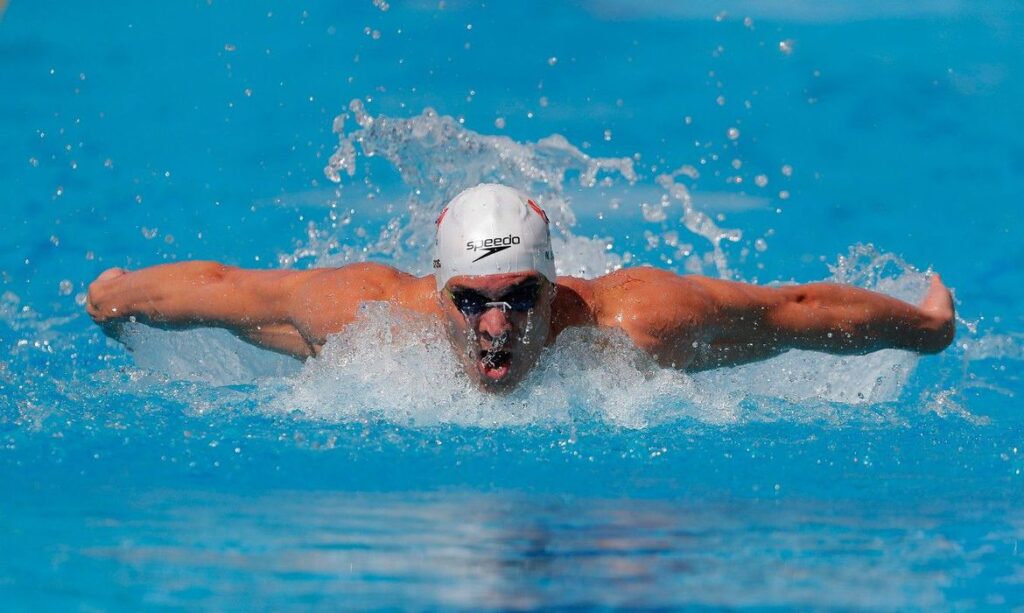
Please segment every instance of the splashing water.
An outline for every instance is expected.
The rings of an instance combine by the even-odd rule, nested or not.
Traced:
[[[796,350],[763,362],[691,375],[658,367],[623,336],[599,330],[568,330],[544,355],[527,380],[510,395],[497,397],[476,390],[463,374],[438,323],[383,304],[365,304],[356,323],[329,340],[319,357],[301,366],[247,347],[224,333],[214,331],[177,333],[138,329],[130,340],[138,365],[177,378],[228,386],[256,379],[272,411],[332,422],[383,421],[411,426],[453,424],[497,427],[594,421],[633,430],[680,420],[719,425],[780,420],[840,423],[904,423],[908,417],[895,408],[918,361],[913,353],[887,349],[864,356],[833,356]],[[631,158],[591,158],[557,134],[533,143],[479,134],[429,109],[414,118],[371,117],[357,100],[333,124],[340,141],[324,172],[335,183],[356,176],[359,156],[385,158],[399,173],[407,190],[406,201],[365,245],[349,237],[349,224],[334,224],[331,231],[311,228],[307,242],[285,261],[312,258],[316,265],[334,266],[370,258],[422,274],[429,258],[434,218],[445,202],[462,189],[486,181],[501,181],[536,195],[544,203],[554,226],[558,272],[591,277],[622,267],[626,258],[614,251],[612,239],[575,236],[577,217],[565,188],[574,177],[582,189],[639,181]],[[915,302],[927,288],[927,277],[897,257],[858,245],[831,267],[831,280],[865,287]],[[708,257],[721,277],[734,277],[721,243],[741,240],[740,230],[721,228],[698,207],[682,179],[695,179],[693,167],[685,166],[655,178],[663,192],[661,212],[677,201],[682,208],[678,226],[664,232],[675,242],[681,230],[711,244]],[[940,403],[946,413],[968,417],[969,412],[948,410],[956,401],[947,394]],[[346,132],[349,117],[359,127]],[[335,196],[344,202],[343,184]]]
[[[621,266],[621,259],[607,251],[608,239],[586,238],[572,234],[577,219],[564,192],[569,179],[576,176],[579,186],[611,185],[614,176],[633,184],[638,179],[630,158],[596,158],[586,155],[560,135],[553,135],[531,144],[523,144],[503,136],[488,136],[468,130],[452,117],[439,115],[430,108],[413,118],[370,117],[359,100],[353,100],[348,107],[359,128],[346,133],[347,113],[335,118],[334,129],[340,141],[323,172],[332,181],[338,183],[344,174],[350,177],[356,174],[357,145],[365,157],[383,157],[397,169],[410,193],[404,207],[405,215],[390,220],[374,242],[362,251],[342,247],[337,254],[324,253],[317,265],[334,265],[371,257],[385,260],[401,268],[420,274],[427,272],[425,264],[433,238],[433,222],[444,203],[466,188],[485,182],[498,182],[515,187],[537,197],[546,211],[555,230],[553,237],[558,273],[592,276],[612,271]]]

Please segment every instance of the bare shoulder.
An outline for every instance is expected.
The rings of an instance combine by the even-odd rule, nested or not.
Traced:
[[[433,300],[434,282],[432,277],[417,277],[386,265],[375,263],[357,263],[335,268],[326,268],[303,271],[296,279],[291,304],[292,316],[307,337],[322,338],[329,334],[339,331],[354,320],[361,304],[365,302],[384,301],[421,312],[429,312],[437,301]]]
[[[681,351],[678,347],[692,347],[690,342],[700,337],[713,307],[713,302],[702,284],[693,277],[682,276],[652,267],[638,267],[620,270],[592,280],[559,278],[559,291],[568,290],[578,299],[577,309],[586,311],[590,318],[585,322],[577,321],[575,325],[590,325],[621,329],[640,347],[652,353],[658,360],[667,364],[686,364],[691,358],[686,351]]]
[[[418,278],[387,265],[369,262],[351,264],[335,268],[321,268],[304,271],[301,283],[306,291],[340,291],[363,294],[368,299],[387,299],[389,292],[400,290],[402,286],[410,283]]]
[[[656,325],[660,322],[680,323],[680,321],[693,319],[712,305],[711,297],[703,281],[703,277],[678,275],[669,271],[645,266],[621,269],[592,281],[594,301],[599,320],[606,323],[613,321],[640,320],[649,325]]]

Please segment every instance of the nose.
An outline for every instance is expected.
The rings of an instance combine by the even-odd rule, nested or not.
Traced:
[[[512,328],[511,322],[504,311],[499,308],[489,308],[480,318],[478,324],[478,333],[484,340],[493,345],[498,344],[504,344],[507,340]]]

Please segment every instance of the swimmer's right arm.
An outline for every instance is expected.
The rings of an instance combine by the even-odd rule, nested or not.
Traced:
[[[247,342],[302,359],[315,355],[329,334],[340,330],[351,321],[360,297],[348,289],[348,280],[358,280],[361,271],[359,265],[336,269],[320,269],[304,271],[276,270],[248,270],[205,261],[195,261],[154,266],[131,272],[116,268],[105,271],[89,287],[86,309],[92,319],[110,335],[117,339],[120,325],[129,320],[164,329],[182,329],[198,327],[219,327],[227,329]],[[364,289],[367,283],[355,283],[355,289]]]

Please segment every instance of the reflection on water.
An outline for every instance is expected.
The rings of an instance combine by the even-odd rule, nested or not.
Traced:
[[[127,504],[97,497],[75,508],[22,513],[14,530],[13,551],[0,575],[16,578],[14,584],[60,594],[85,606],[184,605],[231,608],[255,601],[268,608],[298,604],[353,608],[391,606],[502,608],[593,606],[645,607],[686,605],[745,606],[933,607],[954,605],[964,589],[987,594],[988,605],[1019,599],[1024,582],[1024,561],[1015,552],[1024,524],[1020,510],[995,509],[982,530],[977,518],[953,505],[919,508],[916,513],[802,502],[733,501],[728,503],[561,498],[494,493],[327,493],[282,491],[249,496],[164,491],[128,496]],[[45,533],[45,545],[36,548],[23,535]]]

